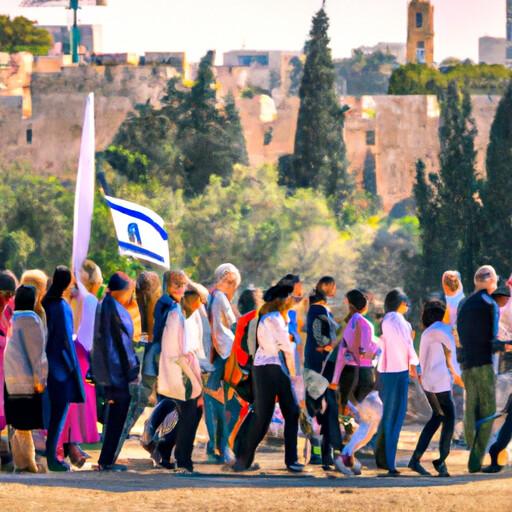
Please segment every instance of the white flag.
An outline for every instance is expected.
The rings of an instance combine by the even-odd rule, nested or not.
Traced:
[[[164,221],[160,216],[151,210],[135,203],[116,198],[105,196],[105,200],[111,211],[118,240],[120,255],[130,256],[150,262],[166,269],[170,269],[169,258],[168,235],[164,228]]]
[[[74,271],[77,276],[84,261],[87,257],[89,245],[94,204],[95,180],[95,135],[94,112],[94,93],[90,93],[87,98],[83,125],[77,178],[75,195],[74,210],[73,243],[72,264]]]

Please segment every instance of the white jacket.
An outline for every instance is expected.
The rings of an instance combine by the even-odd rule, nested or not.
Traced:
[[[186,346],[186,322],[180,307],[176,307],[168,314],[162,337],[162,347],[159,364],[158,387],[158,393],[167,397],[183,401],[199,397],[202,391],[201,378],[201,373],[197,357],[194,352],[188,352]]]

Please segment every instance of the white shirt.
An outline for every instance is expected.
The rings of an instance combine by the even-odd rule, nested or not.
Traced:
[[[231,327],[236,323],[236,317],[231,306],[230,302],[227,297],[223,292],[217,290],[210,296],[211,304],[211,325],[212,343],[218,355],[223,359],[227,359],[231,353],[234,340],[234,334]]]
[[[254,362],[254,366],[261,366],[271,364],[280,365],[279,352],[281,351],[294,355],[294,348],[290,338],[286,322],[281,314],[276,311],[263,316],[258,325],[257,332],[257,339],[258,347],[256,351]]]
[[[402,314],[395,312],[390,312],[385,315],[382,324],[382,334],[379,345],[382,351],[378,365],[378,371],[382,373],[392,373],[408,371],[410,365],[418,365],[419,361],[413,345],[412,330],[410,323],[406,321]]]
[[[449,318],[449,324],[452,330],[456,329],[458,309],[460,303],[465,297],[463,290],[460,290],[458,293],[452,296],[445,295],[447,307]],[[452,355],[451,359],[452,365],[457,374],[461,374],[461,369],[459,364],[457,360],[456,351],[456,342],[455,338],[452,333],[450,339],[452,344],[450,350]]]
[[[460,303],[465,297],[463,290],[461,290],[452,296],[446,295],[445,296],[446,303],[449,317],[449,323],[452,328],[456,328],[457,317],[458,311],[458,307]]]
[[[435,322],[424,331],[421,337],[420,346],[420,362],[422,374],[422,384],[425,391],[436,393],[446,392],[451,390],[452,386],[452,379],[446,361],[444,347],[451,351],[454,340],[450,326],[441,322]]]

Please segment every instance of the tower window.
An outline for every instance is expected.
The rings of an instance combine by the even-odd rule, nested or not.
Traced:
[[[420,41],[417,43],[416,52],[416,62],[419,64],[423,64],[426,62],[425,55],[425,45],[424,41]]]
[[[416,15],[416,28],[422,28],[423,24],[423,15],[421,12],[417,12]]]
[[[369,130],[367,131],[366,132],[366,145],[371,146],[375,145],[375,131],[373,130]]]
[[[33,132],[31,127],[29,127],[26,131],[26,140],[27,144],[32,144]]]

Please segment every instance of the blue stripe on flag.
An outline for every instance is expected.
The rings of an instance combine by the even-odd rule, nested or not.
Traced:
[[[153,252],[136,245],[127,242],[119,241],[118,243],[121,248],[135,252],[152,258],[163,263],[166,263],[163,257]]]
[[[104,199],[109,207],[122,213],[138,219],[143,221],[153,226],[159,233],[163,240],[168,240],[168,235],[166,231],[156,222],[148,216],[136,210],[130,209],[116,204],[109,201],[110,200]]]

